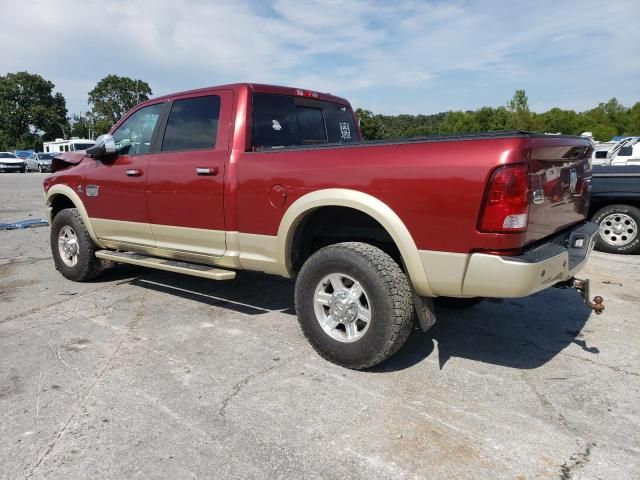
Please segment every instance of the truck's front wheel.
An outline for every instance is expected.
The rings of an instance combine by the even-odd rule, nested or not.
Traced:
[[[66,278],[75,281],[85,281],[96,277],[104,270],[101,261],[94,256],[96,248],[82,219],[77,209],[71,208],[60,211],[52,221],[50,239],[52,254],[56,268]]]
[[[295,292],[295,302],[297,314],[303,333],[317,352],[327,360],[349,368],[362,369],[376,365],[394,354],[405,342],[411,330],[413,315],[413,306],[411,289],[406,276],[395,261],[380,249],[364,243],[347,242],[325,247],[310,257],[303,266],[297,278]]]

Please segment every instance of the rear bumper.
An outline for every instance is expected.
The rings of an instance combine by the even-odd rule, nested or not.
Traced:
[[[541,244],[516,257],[506,257],[477,253],[470,255],[462,286],[462,296],[474,296],[508,298],[527,296],[574,277],[576,273],[583,268],[594,245],[598,228],[593,222],[583,222]]]

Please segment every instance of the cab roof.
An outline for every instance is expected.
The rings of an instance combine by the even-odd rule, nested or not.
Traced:
[[[254,83],[235,83],[222,85],[206,87],[202,88],[172,93],[163,96],[155,97],[144,102],[144,104],[157,102],[159,100],[169,100],[174,97],[181,96],[188,94],[194,94],[205,93],[212,90],[227,89],[238,91],[245,88],[254,93],[266,93],[284,95],[302,96],[344,104],[349,104],[348,100],[331,94],[301,88]]]

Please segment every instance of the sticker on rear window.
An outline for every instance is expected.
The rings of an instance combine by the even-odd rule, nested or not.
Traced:
[[[348,122],[339,122],[339,125],[341,137],[342,140],[351,140],[352,136],[351,138],[350,126]]]
[[[272,120],[272,129],[276,131],[280,131],[282,128],[282,127],[278,120]]]

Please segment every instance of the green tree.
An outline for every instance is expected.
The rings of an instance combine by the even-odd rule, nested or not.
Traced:
[[[96,85],[89,93],[89,104],[97,120],[107,120],[112,124],[116,122],[130,109],[139,103],[148,99],[152,92],[149,84],[141,80],[124,77],[120,77],[116,75],[110,75],[100,80]]]
[[[371,111],[358,108],[355,112],[360,122],[360,128],[364,139],[369,140],[381,139],[383,137],[380,119],[373,115]]]
[[[26,72],[18,72],[0,76],[0,150],[7,150],[15,148],[24,149],[41,149],[43,140],[49,140],[63,136],[68,125],[66,117],[67,113],[66,102],[61,93],[52,93],[55,85],[39,75]]]
[[[522,130],[528,130],[532,129],[532,115],[529,109],[528,102],[528,98],[526,95],[525,90],[516,90],[513,97],[507,104],[507,109],[511,114],[509,119],[507,122],[507,127]]]
[[[464,133],[469,133],[479,131],[478,125],[475,120],[474,112],[451,111],[446,114],[444,121],[440,124],[439,133],[443,134]]]
[[[624,133],[626,135],[633,135],[635,136],[640,135],[640,102],[636,102],[629,110],[627,114],[627,120],[626,127]]]
[[[71,116],[69,120],[70,126],[70,135],[73,136],[83,138],[89,138],[92,134],[92,120],[89,112],[86,114],[75,114]]]
[[[542,131],[550,133],[575,134],[580,134],[582,131],[580,125],[580,119],[578,114],[572,110],[563,110],[559,108],[552,108],[552,109],[539,115],[539,118]]]

